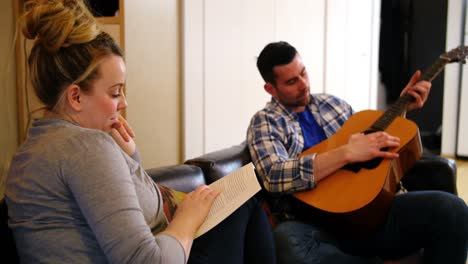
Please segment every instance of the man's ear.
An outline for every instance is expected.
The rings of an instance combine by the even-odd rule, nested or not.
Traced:
[[[78,111],[78,112],[82,110],[82,100],[81,95],[82,97],[82,92],[79,86],[75,84],[71,84],[66,90],[66,100],[67,102],[73,110]]]
[[[276,90],[274,86],[274,85],[269,82],[268,82],[264,84],[264,88],[266,92],[267,92],[275,98],[276,94]]]

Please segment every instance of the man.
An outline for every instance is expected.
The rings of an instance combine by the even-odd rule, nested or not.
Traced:
[[[270,205],[273,213],[281,223],[275,230],[279,263],[372,263],[381,261],[377,256],[381,258],[398,258],[424,249],[423,257],[427,263],[465,263],[467,254],[468,222],[468,210],[464,201],[452,194],[440,191],[409,192],[395,197],[386,222],[374,233],[360,236],[346,237],[337,236],[318,228],[310,209],[291,197],[291,193],[307,190],[313,190],[320,181],[347,164],[365,161],[375,158],[393,159],[398,157],[398,153],[392,153],[384,150],[399,146],[400,142],[398,138],[383,132],[378,132],[365,135],[361,133],[350,136],[348,143],[330,151],[298,157],[303,151],[335,134],[353,113],[352,107],[339,98],[324,94],[310,94],[310,86],[306,69],[300,55],[293,46],[285,42],[275,42],[267,45],[260,54],[257,61],[257,66],[265,83],[264,88],[272,97],[271,102],[253,116],[247,135],[247,141],[252,159],[265,190],[272,194]],[[418,81],[421,72],[417,71],[402,92],[410,94],[415,100],[407,106],[407,110],[421,108],[427,100],[431,85],[428,81]]]

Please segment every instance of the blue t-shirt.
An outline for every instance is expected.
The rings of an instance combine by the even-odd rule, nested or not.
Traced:
[[[305,111],[297,113],[298,120],[302,130],[304,138],[304,146],[303,151],[304,151],[326,139],[326,136],[323,130],[316,121],[311,112],[306,109]]]

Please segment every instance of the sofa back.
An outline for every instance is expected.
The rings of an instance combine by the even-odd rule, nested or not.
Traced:
[[[207,184],[209,184],[221,178],[235,170],[251,162],[251,157],[246,143],[242,142],[241,144],[222,149],[217,151],[211,152],[195,158],[185,161],[185,164],[192,165],[199,167],[203,170]]]
[[[195,189],[199,186],[206,183],[205,176],[202,170],[198,167],[193,165],[182,164],[180,165],[176,165],[147,169],[146,171],[153,180],[157,183],[176,190],[187,193]]]

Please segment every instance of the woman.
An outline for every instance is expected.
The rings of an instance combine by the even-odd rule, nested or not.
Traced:
[[[254,197],[219,225],[194,241],[195,232],[204,220],[218,193],[204,185],[189,193],[179,206],[170,224],[163,210],[163,199],[160,191],[139,163],[133,141],[125,133],[133,134],[118,113],[128,106],[123,91],[126,70],[121,51],[109,35],[99,30],[93,17],[81,0],[35,0],[26,2],[26,11],[22,18],[22,31],[26,38],[36,40],[28,60],[32,85],[37,96],[46,107],[45,118],[34,122],[28,133],[28,138],[18,150],[12,161],[6,187],[6,200],[9,210],[9,224],[12,229],[21,261],[27,263],[185,263],[190,255],[189,262],[198,263],[240,263],[244,262],[275,263],[270,228],[264,212]],[[223,244],[219,242],[222,234]]]

